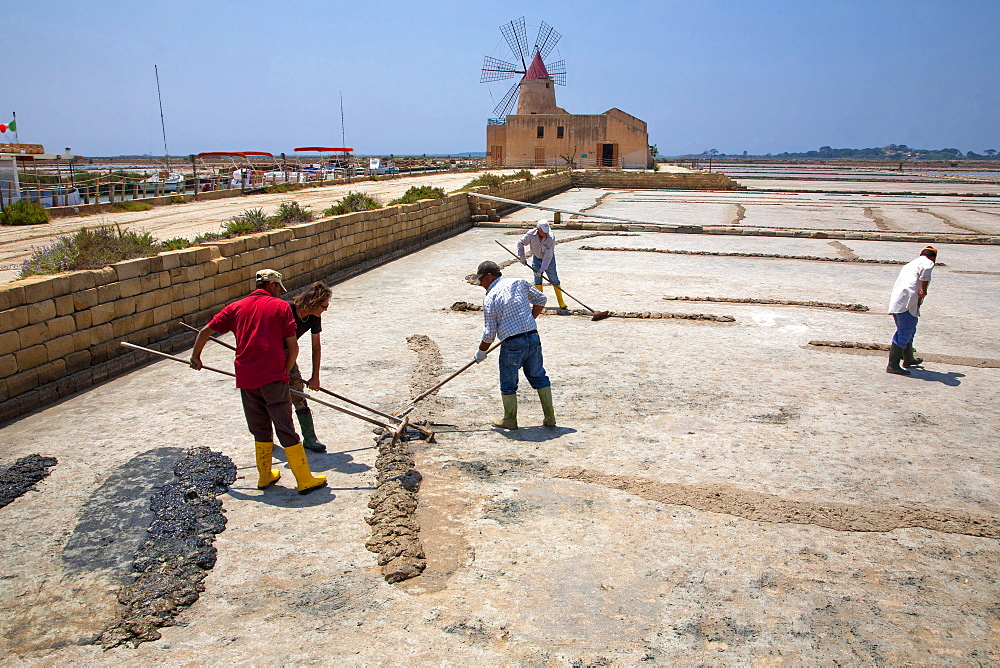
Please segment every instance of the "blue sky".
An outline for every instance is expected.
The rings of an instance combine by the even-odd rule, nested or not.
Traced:
[[[159,66],[168,148],[175,155],[217,150],[289,151],[298,145],[341,145],[340,93],[343,97],[345,143],[361,154],[455,153],[485,150],[485,122],[505,89],[478,83],[484,54],[509,58],[497,26],[524,15],[530,38],[543,20],[564,36],[551,58],[567,61],[568,86],[557,88],[558,103],[572,113],[599,113],[615,106],[648,122],[650,138],[666,156],[705,151],[758,153],[903,144],[921,148],[1000,149],[1000,0],[646,0],[617,2],[395,2],[180,0],[157,3],[0,0],[0,123],[16,110],[21,142],[43,143],[50,152],[69,147],[78,155],[163,154],[154,65]]]

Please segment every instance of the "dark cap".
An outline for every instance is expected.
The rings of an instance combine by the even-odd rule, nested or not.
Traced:
[[[473,284],[478,284],[483,276],[487,274],[491,274],[497,277],[501,276],[501,272],[499,267],[494,261],[485,261],[480,263],[475,274],[469,278],[469,282]]]

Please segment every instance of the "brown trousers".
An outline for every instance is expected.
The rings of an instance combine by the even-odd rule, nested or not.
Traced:
[[[245,416],[249,430],[258,442],[273,442],[273,435],[276,430],[281,447],[290,447],[302,442],[293,425],[291,396],[288,384],[282,381],[276,381],[255,389],[241,389],[241,395]]]
[[[294,364],[289,372],[290,385],[290,389],[300,392],[304,391],[306,387],[306,383],[302,376],[297,363]],[[299,395],[291,395],[291,400],[293,405],[296,410],[308,409],[307,399]]]

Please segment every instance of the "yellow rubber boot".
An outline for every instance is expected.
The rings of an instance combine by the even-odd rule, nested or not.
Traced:
[[[272,460],[273,442],[263,442],[255,441],[256,461],[259,477],[257,485],[258,489],[263,489],[275,483],[280,477],[280,472],[271,468]]]
[[[543,291],[543,285],[536,285],[534,286],[537,290],[542,291]]]
[[[559,308],[564,309],[568,308],[563,298],[563,294],[559,286],[554,285],[553,288],[557,298]]]
[[[314,476],[310,470],[302,443],[301,442],[294,446],[286,447],[285,452],[288,464],[296,480],[299,494],[305,494],[326,485],[327,481],[326,477],[322,475]]]

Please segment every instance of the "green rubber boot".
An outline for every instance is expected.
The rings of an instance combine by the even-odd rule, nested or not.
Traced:
[[[910,371],[900,367],[900,362],[905,352],[905,350],[895,344],[891,344],[890,349],[889,362],[885,372],[898,375],[911,375]]]
[[[326,452],[326,446],[318,441],[315,432],[311,411],[308,407],[304,409],[296,409],[296,414],[302,433],[302,443],[305,449],[315,452]]]
[[[918,366],[922,364],[923,360],[922,358],[915,357],[915,354],[912,342],[904,349],[904,352],[901,367],[908,368],[912,366]]]
[[[556,427],[556,421],[551,390],[551,386],[537,390],[540,399],[544,414],[543,425],[547,427]]]
[[[518,428],[517,421],[517,394],[510,394],[508,395],[502,395],[502,399],[504,411],[504,415],[502,420],[498,420],[493,422],[494,427],[513,430]]]

